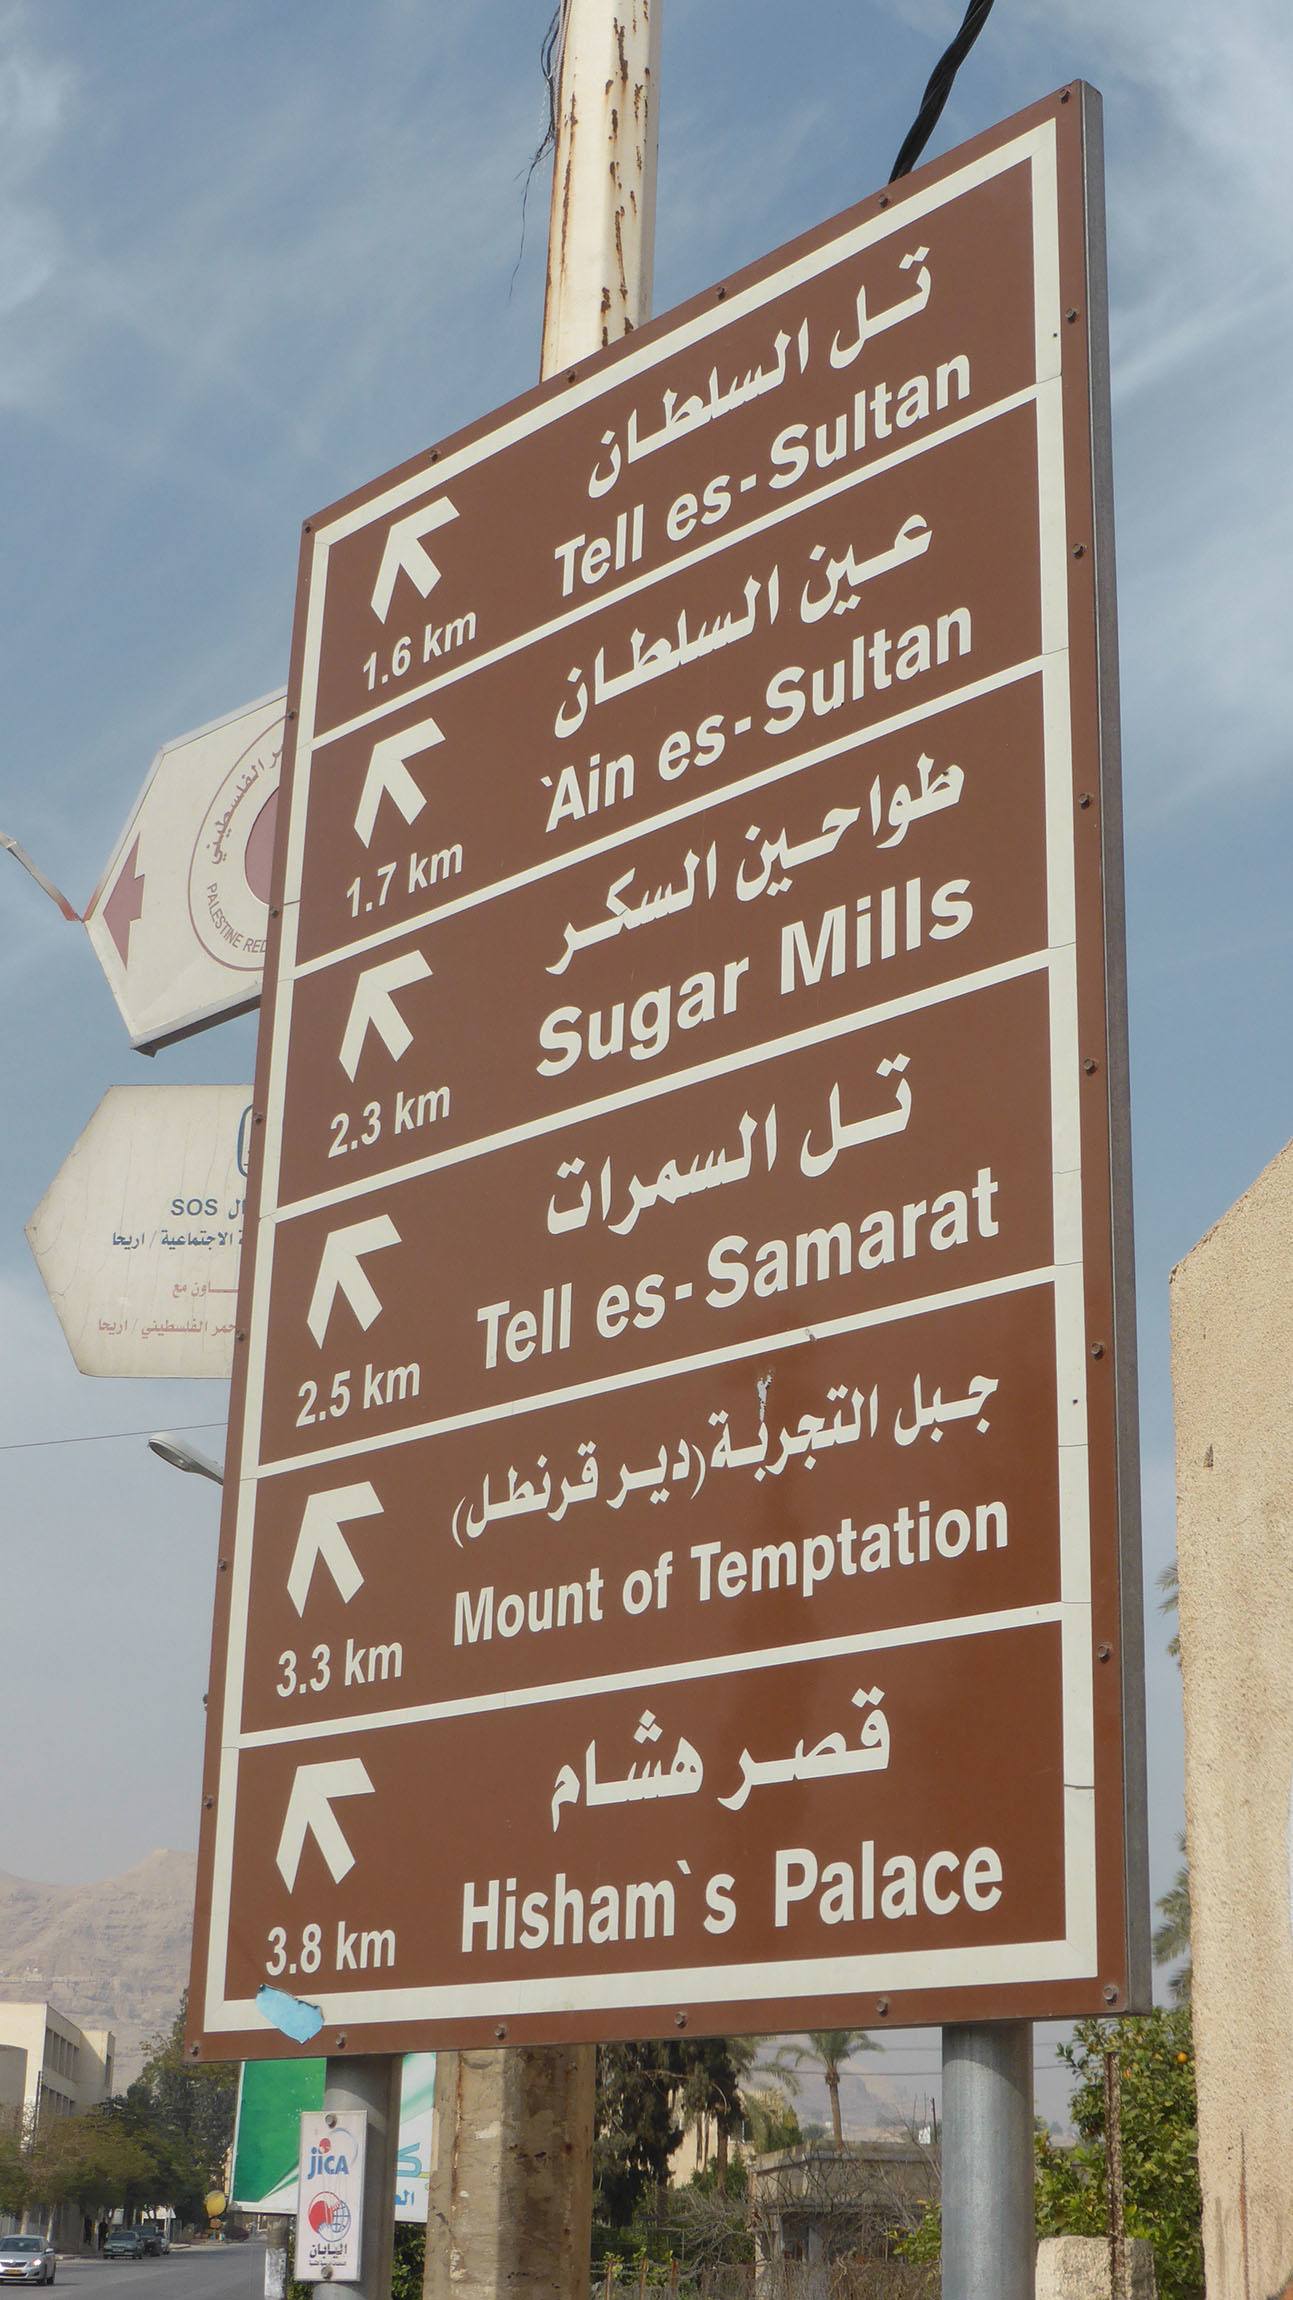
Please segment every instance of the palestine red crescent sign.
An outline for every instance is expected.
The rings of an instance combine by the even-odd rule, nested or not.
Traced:
[[[325,512],[305,529],[256,1107],[253,1248],[244,1257],[211,1699],[190,2033],[219,2057],[274,2055],[304,2000],[324,2023],[315,2051],[964,2019],[1099,2012],[1145,1999],[1135,1438],[1098,100],[1074,86]]]
[[[87,933],[134,1045],[146,1052],[255,1006],[260,994],[267,939],[269,893],[284,726],[284,697],[281,691],[162,746],[152,763],[142,791],[84,916]]]

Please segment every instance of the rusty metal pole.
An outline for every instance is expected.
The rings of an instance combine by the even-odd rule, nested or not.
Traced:
[[[573,2300],[586,2294],[590,2261],[595,2047],[582,2046],[443,2054],[439,2060],[423,2300]],[[613,342],[651,316],[661,0],[562,0],[556,130],[541,374],[550,378]]]
[[[1118,2051],[1108,2049],[1104,2054],[1104,2084],[1108,2231],[1109,2239],[1111,2300],[1129,2300],[1127,2263],[1121,2121],[1121,2071]]]
[[[650,316],[653,268],[661,0],[564,0],[541,373],[548,378],[613,342]]]

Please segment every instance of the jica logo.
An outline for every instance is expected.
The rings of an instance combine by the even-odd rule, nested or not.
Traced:
[[[319,2178],[343,2178],[349,2174],[349,2151],[353,2151],[354,2141],[352,2134],[340,2130],[311,2145],[307,2168],[307,2180],[313,2181]]]

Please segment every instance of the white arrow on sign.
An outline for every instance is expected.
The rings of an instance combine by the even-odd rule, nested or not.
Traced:
[[[424,601],[440,579],[440,570],[424,547],[424,538],[457,518],[457,510],[447,498],[441,497],[394,523],[388,531],[371,600],[372,611],[385,623],[399,572],[407,573]]]
[[[299,1616],[303,1616],[316,1562],[322,1561],[329,1570],[344,1603],[348,1604],[363,1584],[364,1577],[341,1530],[343,1524],[384,1511],[372,1484],[365,1481],[309,1496],[305,1506],[287,1582],[287,1593]]]
[[[355,1857],[331,1808],[333,1799],[373,1793],[374,1786],[363,1763],[355,1758],[304,1765],[297,1767],[275,1861],[289,1893],[294,1891],[307,1834],[313,1836],[336,1884],[355,1866]]]
[[[428,718],[402,733],[384,737],[374,742],[354,821],[355,832],[366,847],[370,845],[383,795],[391,797],[407,824],[412,825],[428,801],[408,770],[408,761],[445,740],[434,718]]]
[[[393,1059],[398,1061],[413,1042],[413,1033],[394,1003],[392,993],[429,978],[433,970],[419,951],[410,951],[361,972],[356,980],[352,1002],[338,1058],[349,1079],[354,1082],[368,1028],[375,1028]]]
[[[306,1321],[317,1346],[322,1347],[337,1292],[343,1293],[364,1331],[368,1330],[382,1310],[382,1303],[362,1266],[363,1255],[401,1243],[400,1235],[389,1215],[381,1215],[330,1233],[325,1241]]]

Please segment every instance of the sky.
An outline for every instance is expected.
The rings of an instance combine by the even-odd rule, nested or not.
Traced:
[[[299,524],[315,510],[528,387],[537,373],[547,201],[546,162],[524,188],[547,108],[539,64],[546,0],[59,0],[0,0],[0,413],[2,464],[0,822],[80,906],[89,898],[158,745],[285,682]],[[1292,654],[1286,639],[1293,501],[1293,205],[1286,193],[1293,43],[1284,0],[1191,11],[1161,0],[999,0],[929,147],[940,152],[1079,75],[1105,97],[1141,1377],[1153,1891],[1171,1882],[1182,1816],[1179,1691],[1155,1584],[1174,1551],[1168,1274],[1293,1132],[1289,1061]],[[5,1771],[0,1870],[58,1882],[120,1872],[157,1845],[194,1845],[216,1517],[215,1489],[158,1464],[141,1433],[180,1426],[219,1451],[223,1385],[89,1380],[75,1371],[24,1240],[23,1225],[109,1084],[249,1079],[254,1023],[227,1023],[147,1061],[133,1053],[84,936],[0,855],[5,1121],[0,1133],[0,1529],[6,1654],[0,1705]],[[961,8],[947,0],[665,1],[655,308],[668,307],[880,187]]]

